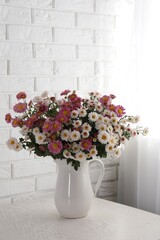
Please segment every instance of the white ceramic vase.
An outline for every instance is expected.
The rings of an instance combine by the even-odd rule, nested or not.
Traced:
[[[58,159],[54,161],[57,163],[58,169],[58,173],[55,191],[54,197],[55,201],[55,204],[58,211],[61,216],[67,218],[78,218],[85,217],[87,214],[91,206],[92,199],[96,196],[98,189],[102,181],[104,174],[104,166],[102,161],[97,159],[86,161],[82,161],[80,166],[77,171],[74,168],[71,164],[67,164],[67,163],[66,159],[60,160]],[[101,166],[101,171],[100,176],[95,187],[95,192],[93,192],[90,178],[89,173],[89,164],[94,161],[98,162]]]

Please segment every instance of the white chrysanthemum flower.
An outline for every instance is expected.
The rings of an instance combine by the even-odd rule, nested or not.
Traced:
[[[78,151],[80,152],[76,153],[76,157],[75,155],[76,160],[77,160],[81,161],[86,160],[86,156],[82,151]]]
[[[37,133],[35,136],[36,143],[39,144],[43,144],[46,138],[46,136],[45,135],[41,133]]]
[[[78,141],[80,138],[80,132],[75,130],[71,132],[70,135],[70,140],[71,142]]]
[[[140,116],[135,116],[135,123],[138,123],[140,120]]]
[[[65,129],[63,131],[62,129],[60,136],[62,140],[67,141],[69,140],[70,134],[69,130]]]
[[[88,109],[92,109],[95,105],[94,101],[90,100],[89,100],[87,105]]]
[[[48,91],[43,91],[41,95],[42,98],[44,98],[48,97]]]
[[[89,131],[84,131],[86,130],[82,131],[81,136],[82,134],[82,138],[88,138],[89,136]]]
[[[28,134],[29,130],[29,128],[25,126],[23,126],[20,130],[19,132],[24,136]]]
[[[21,144],[22,143],[18,143],[13,146],[13,150],[17,151],[18,152],[22,150],[23,148]]]
[[[90,121],[94,122],[98,120],[98,114],[95,112],[90,112],[88,116]]]
[[[109,142],[110,136],[106,131],[102,131],[100,132],[99,132],[98,136],[98,140],[100,143],[105,144]]]
[[[89,153],[91,157],[93,157],[97,155],[98,153],[97,149],[95,148],[91,148],[91,149]]]
[[[98,112],[102,112],[103,108],[100,104],[97,104],[95,107]]]
[[[103,123],[103,122],[98,120],[98,121],[95,122],[95,128],[98,130],[99,129],[99,125]]]
[[[110,120],[113,126],[117,125],[118,121],[119,120],[115,117],[111,117],[111,119]]]
[[[125,125],[127,122],[127,120],[126,119],[122,119],[121,118],[120,123]]]
[[[114,148],[115,147],[111,144],[107,144],[105,147],[106,152],[111,153],[113,152]]]
[[[110,134],[111,133],[113,132],[113,128],[110,124],[107,128],[107,130]]]
[[[9,139],[8,140],[6,143],[9,149],[13,149],[14,148],[17,143],[18,145],[18,140],[16,138],[12,137]]]
[[[76,120],[73,122],[73,126],[76,128],[80,127],[82,123],[82,121],[80,120]]]
[[[106,131],[107,130],[107,126],[103,123],[100,123],[97,127],[99,131]]]
[[[76,153],[80,151],[80,145],[74,142],[72,146],[72,149],[73,153]]]
[[[100,114],[98,116],[98,121],[104,122],[103,121],[104,117]]]
[[[110,124],[110,119],[108,117],[104,117],[103,120],[104,123],[108,125]]]
[[[116,113],[112,112],[110,113],[110,117],[116,117],[117,116]]]
[[[133,130],[131,131],[132,137],[135,137],[137,135],[137,131],[135,130]]]
[[[103,116],[107,116],[105,115],[110,116],[111,112],[109,110],[105,109],[103,113]]]
[[[121,156],[121,149],[120,148],[116,148],[115,150],[114,148],[114,155],[117,159],[118,158]]]
[[[50,100],[48,99],[44,99],[43,102],[44,105],[49,106],[50,102]]]
[[[40,128],[36,127],[34,128],[33,129],[33,134],[36,135],[40,133],[39,129]]]
[[[117,143],[117,141],[115,137],[113,136],[111,136],[109,140],[109,144],[112,144],[114,147]]]
[[[142,133],[143,136],[146,136],[148,134],[149,130],[148,128],[144,128],[143,132]]]
[[[71,118],[77,118],[78,116],[78,111],[77,110],[73,110],[71,113]]]
[[[87,112],[85,108],[81,108],[80,110],[79,108],[79,117],[85,117],[87,114]]]
[[[120,140],[122,144],[125,144],[127,140],[123,135]]]
[[[114,131],[118,133],[119,133],[121,129],[120,127],[121,126],[117,124],[117,125],[114,126]]]
[[[41,96],[37,96],[33,98],[33,102],[37,103],[42,102],[43,98]]]
[[[70,158],[71,157],[71,153],[67,150],[65,149],[63,152],[63,156],[66,158]]]
[[[82,129],[86,131],[91,131],[92,127],[87,123],[85,123],[82,125]]]

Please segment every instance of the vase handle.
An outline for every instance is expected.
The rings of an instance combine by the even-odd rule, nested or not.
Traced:
[[[89,163],[94,162],[98,162],[101,166],[101,172],[95,187],[94,195],[96,196],[99,188],[102,182],[104,176],[105,170],[104,165],[102,161],[98,159],[92,159],[94,160],[90,160]]]

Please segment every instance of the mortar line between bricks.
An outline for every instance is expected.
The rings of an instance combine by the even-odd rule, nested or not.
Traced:
[[[42,42],[28,41],[12,40],[0,40],[0,42],[11,43],[19,43],[30,44],[34,43],[35,44],[46,44],[50,45],[51,44],[56,45],[71,46],[75,46],[75,43],[66,43],[50,42]],[[95,43],[97,44],[89,43],[81,43],[77,44],[76,42],[76,45],[80,46],[84,46],[88,47],[86,46],[99,47],[108,47],[113,48],[111,47],[115,48],[117,46],[114,44],[99,44]]]
[[[86,30],[91,31],[93,30],[89,27],[81,27],[75,26],[77,27],[73,26],[65,26],[59,27],[61,26],[55,26],[51,24],[40,24],[24,23],[17,23],[3,22],[3,20],[0,24],[3,25],[10,26],[14,26],[29,27],[33,28],[37,27],[44,28],[50,28],[61,29],[65,29],[69,30],[67,29],[78,30]],[[100,28],[95,28],[95,30],[100,31],[107,31],[116,32],[115,29],[104,28],[100,29],[102,28],[98,29]]]
[[[113,61],[107,60],[109,61],[98,59],[96,60],[95,58],[91,59],[87,59],[81,58],[82,59],[78,58],[72,59],[65,58],[67,59],[52,58],[54,59],[48,58],[49,59],[45,58],[47,59],[41,58],[0,58],[0,60],[15,61],[34,61],[32,62],[40,61],[38,62],[46,61],[50,62],[54,61],[61,62],[69,62],[67,63],[74,62],[80,63],[83,62],[81,63],[85,62],[90,63],[88,62],[92,63],[96,61],[96,62],[101,63],[105,63],[103,64],[108,63],[106,64],[110,63],[112,64],[116,63]]]
[[[55,0],[52,0],[52,8],[55,8]]]
[[[34,24],[34,19],[33,8],[30,9],[31,13],[31,24]]]
[[[75,27],[78,28],[78,13],[76,11],[74,18],[75,23]]]
[[[93,0],[93,8],[95,14],[96,11],[96,0]]]
[[[104,12],[96,11],[98,12],[90,11],[81,11],[66,9],[58,9],[54,7],[54,8],[53,10],[53,7],[49,8],[42,7],[30,6],[22,6],[14,4],[14,5],[9,3],[5,3],[0,5],[6,7],[20,8],[31,9],[31,8],[37,10],[51,11],[60,12],[74,13],[75,12],[82,14],[89,14],[96,15],[109,16],[113,17],[111,16],[119,16],[119,15],[115,13],[111,14],[107,14],[109,13],[105,14]]]

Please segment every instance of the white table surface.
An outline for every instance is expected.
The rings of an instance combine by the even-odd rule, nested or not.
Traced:
[[[54,205],[53,197],[45,197],[41,198],[21,202],[20,201],[13,204],[5,204],[0,206],[0,240],[160,240],[160,216],[155,214],[136,209],[112,202],[95,198],[93,201],[91,209],[85,218],[75,219],[67,219],[60,217]]]

